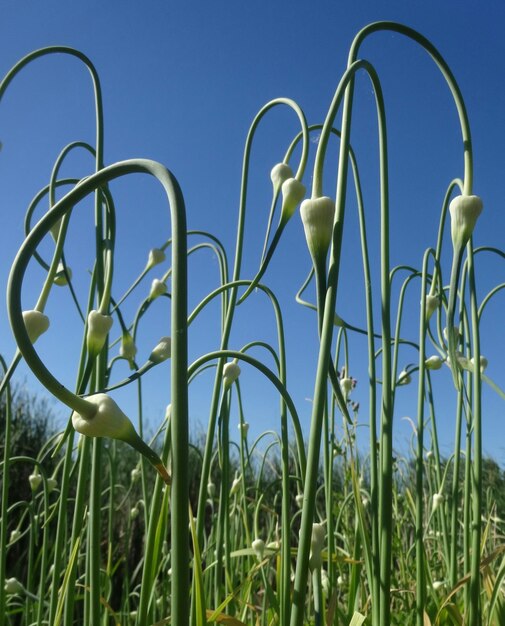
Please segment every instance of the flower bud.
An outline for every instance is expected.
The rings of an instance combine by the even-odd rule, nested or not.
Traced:
[[[140,477],[141,475],[141,471],[139,467],[136,467],[132,469],[130,473],[132,483],[137,481]]]
[[[167,284],[163,281],[158,279],[154,279],[151,284],[150,294],[149,292],[148,300],[151,301],[164,294],[167,292]]]
[[[133,366],[133,361],[137,352],[137,349],[130,333],[125,331],[122,335],[122,339],[120,349],[120,357],[125,359],[129,361],[131,366]]]
[[[309,566],[311,570],[313,570],[321,567],[322,563],[322,559],[321,555],[324,544],[325,534],[324,526],[318,523],[314,523],[312,527],[311,544],[311,551],[309,559]]]
[[[345,378],[340,379],[340,386],[345,400],[347,400],[353,388],[353,383],[352,378],[347,377],[343,377]]]
[[[481,355],[480,356],[480,373],[483,374],[488,365],[488,360],[485,356]],[[474,363],[474,359],[472,356],[469,361],[470,370],[473,371]]]
[[[94,406],[96,410],[92,418],[85,417],[74,411],[72,415],[72,422],[75,430],[80,433],[89,437],[104,437],[122,440],[128,442],[136,433],[132,423],[127,416],[123,413],[114,400],[104,393],[100,393],[87,397],[86,401]]]
[[[265,542],[261,539],[257,538],[252,542],[251,546],[255,553],[256,553],[258,560],[262,560],[264,555],[265,547]]]
[[[434,581],[432,585],[433,590],[436,591],[444,587],[445,586],[445,582],[443,581]]]
[[[130,513],[130,520],[135,520],[138,516],[140,512],[138,508],[138,506],[135,506],[131,508]]]
[[[209,482],[207,485],[207,492],[210,498],[212,499],[215,497],[216,493],[216,486],[213,482]]]
[[[303,223],[307,244],[312,258],[314,262],[325,259],[332,238],[335,207],[334,201],[328,197],[325,196],[314,199],[308,199],[303,201],[300,208],[301,218]]]
[[[438,295],[434,295],[428,294],[426,297],[425,309],[426,315],[426,322],[430,319],[433,313],[439,308],[440,304],[440,298]]]
[[[11,595],[20,594],[24,592],[24,587],[17,579],[13,577],[5,580],[4,588],[6,595]]]
[[[436,493],[433,495],[432,504],[432,510],[433,512],[443,504],[445,500],[444,495],[440,493]]]
[[[274,194],[278,193],[281,188],[282,184],[287,180],[294,177],[291,167],[287,164],[282,162],[277,164],[273,167],[271,171],[270,176],[273,186]]]
[[[44,333],[49,327],[50,322],[48,317],[39,311],[35,310],[27,310],[22,313],[24,322],[30,341],[34,344],[38,337]]]
[[[62,262],[59,262],[54,280],[54,284],[58,286],[65,286],[68,284],[68,280],[72,278],[72,272],[71,268],[67,266],[63,266]]]
[[[287,222],[293,214],[296,208],[304,198],[306,193],[306,188],[300,181],[295,178],[289,178],[282,183],[282,196],[281,221]]]
[[[16,542],[21,536],[21,532],[19,529],[15,529],[11,531],[10,536],[9,542],[12,543]]]
[[[163,250],[156,248],[152,248],[149,253],[146,269],[150,269],[155,266],[161,263],[165,260],[166,256]]]
[[[249,423],[246,422],[238,424],[238,428],[243,438],[246,438],[248,433],[249,427]]]
[[[321,569],[321,586],[324,593],[328,596],[329,596],[330,592],[330,588],[328,575],[325,569]]]
[[[402,370],[399,375],[397,383],[398,386],[405,385],[407,385],[411,383],[411,377],[407,370]]]
[[[451,217],[451,235],[454,248],[456,249],[465,245],[472,235],[476,221],[482,211],[483,207],[482,201],[478,196],[472,195],[462,195],[454,198],[449,205],[449,209]]]
[[[113,320],[111,316],[103,314],[96,310],[91,310],[88,315],[87,342],[87,348],[90,355],[95,356],[100,353],[105,343],[108,334],[113,324]]]
[[[37,468],[35,468],[32,474],[30,474],[28,478],[30,485],[32,491],[35,492],[39,487],[42,481],[42,477],[39,472]]]
[[[443,359],[439,356],[438,355],[435,355],[431,356],[425,360],[425,365],[426,369],[431,370],[438,370],[442,367],[443,363]]]
[[[47,479],[47,484],[48,492],[50,493],[56,489],[58,485],[57,480],[54,478],[52,477]]]
[[[223,375],[224,385],[226,389],[230,387],[238,378],[241,372],[241,370],[237,363],[237,359],[225,364],[223,368]]]
[[[230,495],[235,495],[239,491],[242,478],[240,477],[242,476],[238,476],[234,478],[230,491]]]
[[[158,364],[166,360],[171,357],[171,338],[167,336],[161,338],[159,342],[152,351],[149,357],[149,361]]]

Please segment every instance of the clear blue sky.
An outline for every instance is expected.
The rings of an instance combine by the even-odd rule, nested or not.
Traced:
[[[274,97],[289,96],[299,103],[311,124],[322,122],[347,60],[347,51],[355,33],[367,23],[381,19],[400,21],[420,31],[438,47],[456,75],[467,104],[474,141],[475,165],[474,188],[486,204],[475,235],[475,244],[503,247],[505,226],[501,195],[505,133],[505,42],[502,31],[505,15],[498,2],[341,2],[199,1],[21,2],[3,0],[0,9],[0,76],[29,51],[52,44],[69,45],[82,51],[94,62],[102,81],[105,115],[105,163],[141,156],[165,163],[179,179],[186,199],[189,228],[209,230],[221,238],[233,257],[243,144],[250,122],[260,107]],[[448,181],[463,174],[459,131],[454,106],[443,81],[427,55],[399,35],[381,34],[368,41],[361,51],[378,69],[385,93],[389,134],[393,248],[391,262],[420,266],[424,250],[435,243],[439,209]],[[94,141],[93,101],[89,76],[76,60],[58,56],[37,61],[15,79],[0,105],[0,203],[3,209],[0,236],[0,285],[6,285],[9,266],[21,242],[24,214],[29,201],[48,181],[53,162],[63,146],[74,140]],[[293,217],[265,280],[277,293],[285,310],[290,360],[288,374],[296,404],[307,425],[314,379],[316,329],[313,315],[294,304],[294,296],[310,265],[299,218]],[[161,245],[169,235],[169,222],[160,190],[151,182],[138,177],[131,183],[113,185],[120,221],[115,294],[119,296],[144,266],[149,248]],[[244,276],[252,276],[257,266],[270,199],[269,169],[280,160],[297,126],[294,115],[279,109],[260,128],[253,152]],[[66,292],[55,290],[47,311],[53,325],[39,345],[41,356],[66,385],[73,387],[80,339],[76,317]],[[352,140],[361,166],[371,233],[377,233],[377,136],[373,92],[363,77],[358,81]],[[355,219],[350,210],[345,234],[343,280],[337,305],[340,316],[359,325],[364,324],[362,279]],[[250,372],[243,379],[247,415],[253,434],[276,427],[277,400]],[[503,295],[498,295],[483,328],[482,351],[490,360],[488,374],[504,388]],[[91,211],[81,207],[66,253],[78,287],[83,285],[92,262]],[[261,304],[239,312],[232,344],[237,348],[254,338],[270,338],[271,312]],[[494,394],[485,392],[485,450],[503,459],[505,429],[502,404]],[[217,268],[210,255],[203,254],[190,263],[191,305],[217,282]],[[440,372],[440,433],[443,451],[450,454],[453,429],[453,394],[449,372]],[[166,369],[145,380],[146,413],[156,425],[168,400],[163,387]],[[146,357],[159,335],[168,334],[168,305],[157,309],[140,332]],[[191,337],[191,357],[218,347],[214,321],[196,324]],[[403,449],[411,433],[401,416],[415,416],[415,403],[406,387],[398,396],[397,442]],[[4,305],[0,311],[0,351],[8,360],[14,349]],[[504,266],[496,261],[482,272],[482,293],[502,281]],[[194,424],[205,425],[207,398],[203,389],[191,395]],[[65,176],[85,176],[93,170],[91,159],[74,157],[65,165]],[[42,276],[36,268],[30,273],[24,295],[25,308],[34,306]],[[351,373],[364,382],[363,343],[358,342],[351,354]],[[328,159],[328,194],[333,193],[335,159]],[[30,374],[21,368],[18,378],[39,391]],[[367,391],[358,385],[354,398],[366,406]],[[415,355],[406,353],[400,366],[415,361]],[[134,314],[137,298],[124,313]],[[415,309],[418,290],[410,296]],[[128,372],[118,365],[117,377]],[[130,402],[127,392],[119,402]],[[310,187],[310,170],[304,180]]]

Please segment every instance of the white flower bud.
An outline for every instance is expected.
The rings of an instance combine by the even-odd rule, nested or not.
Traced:
[[[271,171],[270,176],[273,186],[274,194],[278,193],[283,183],[294,176],[291,167],[285,163],[282,162],[277,164],[273,167]]]
[[[249,423],[246,422],[238,424],[238,428],[243,438],[246,438],[248,433],[249,427]]]
[[[488,365],[488,360],[485,356],[481,355],[480,356],[480,373],[483,374]],[[474,358],[472,357],[469,361],[470,370],[473,371],[474,363]]]
[[[295,497],[295,499],[297,506],[301,509],[303,505],[303,502],[304,498],[303,494],[297,494]]]
[[[237,363],[237,359],[225,364],[223,368],[223,376],[225,388],[228,388],[232,383],[236,381],[240,374],[241,370]]]
[[[335,207],[334,201],[328,197],[324,196],[314,199],[308,199],[303,201],[300,208],[301,218],[303,223],[307,244],[312,258],[314,262],[321,259],[325,259],[332,238]]]
[[[151,284],[150,294],[149,292],[148,300],[151,301],[162,295],[166,293],[168,288],[164,281],[158,279],[154,279]]]
[[[136,434],[132,423],[127,416],[123,413],[114,400],[104,393],[99,393],[86,398],[87,402],[94,405],[96,409],[95,413],[92,418],[85,417],[74,411],[72,415],[72,422],[75,430],[80,433],[89,437],[104,437],[128,441]]]
[[[437,355],[432,355],[434,356],[431,356],[425,360],[425,365],[426,369],[431,370],[439,370],[442,366],[444,361],[441,357]]]
[[[122,336],[121,344],[120,349],[120,357],[125,359],[132,363],[134,359],[137,352],[137,349],[130,333],[125,331]]]
[[[22,313],[24,322],[30,341],[34,344],[38,337],[44,333],[49,327],[50,322],[48,317],[39,311],[35,310],[27,310]]]
[[[216,491],[216,486],[213,482],[209,482],[207,485],[207,492],[210,498],[212,499],[215,497]]]
[[[17,541],[21,536],[21,532],[19,529],[15,529],[11,531],[10,536],[10,540],[9,538],[10,543],[13,543]]]
[[[399,375],[397,383],[398,386],[405,385],[407,385],[411,383],[411,377],[407,370],[402,370]]]
[[[156,364],[158,364],[166,360],[171,357],[171,338],[167,336],[161,338],[159,342],[152,351],[149,357],[150,361]]]
[[[47,488],[49,493],[50,493],[56,489],[58,485],[57,480],[54,478],[52,477],[47,479]]]
[[[72,271],[67,265],[64,269],[62,261],[60,261],[56,270],[56,275],[53,281],[55,285],[58,285],[58,287],[65,287],[65,285],[68,285],[68,281],[67,276],[72,281]]]
[[[97,355],[102,349],[105,343],[108,334],[113,324],[113,320],[111,316],[103,314],[96,310],[91,310],[88,315],[87,342],[87,346],[88,352],[92,355]]]
[[[322,557],[321,555],[324,544],[325,534],[324,526],[318,523],[314,523],[312,527],[311,544],[311,550],[309,560],[309,566],[311,570],[313,570],[321,567],[322,563]]]
[[[242,478],[240,476],[234,478],[230,491],[230,495],[234,495],[239,491]]]
[[[432,295],[428,294],[426,297],[425,309],[426,315],[426,322],[430,319],[433,313],[439,308],[440,304],[440,297],[437,295]]]
[[[4,588],[7,595],[11,595],[20,594],[24,592],[24,587],[17,579],[13,577],[5,580]]]
[[[255,553],[256,553],[258,560],[262,560],[264,555],[265,547],[265,542],[261,539],[257,538],[252,542],[251,546]]]
[[[300,181],[295,178],[289,178],[282,183],[282,196],[281,221],[285,221],[289,220],[298,206],[305,196],[306,192],[306,188]]]
[[[140,477],[141,475],[141,471],[139,467],[136,467],[132,469],[130,473],[132,483],[137,481]]]
[[[328,596],[330,591],[329,580],[328,575],[325,569],[321,569],[321,584],[323,592]]]
[[[434,454],[433,451],[429,450],[426,454],[426,458],[429,462],[430,461],[434,458]]]
[[[340,379],[340,386],[345,400],[347,400],[351,392],[353,387],[353,383],[352,379],[348,377],[345,377]]]
[[[433,495],[432,504],[432,509],[434,512],[438,508],[444,503],[445,499],[442,493],[436,493]]]
[[[35,468],[32,474],[30,474],[28,478],[30,485],[32,491],[35,492],[39,487],[42,481],[42,477],[39,472],[37,468]]]
[[[434,581],[432,585],[433,590],[436,591],[444,587],[445,586],[445,582],[443,581]]]
[[[166,256],[163,250],[156,248],[150,250],[146,269],[150,269],[155,266],[161,263],[165,260]]]
[[[454,248],[463,247],[471,237],[477,219],[481,213],[483,208],[482,200],[478,196],[472,195],[462,195],[454,198],[449,205],[449,209],[451,217],[451,235]]]
[[[280,545],[279,541],[271,541],[273,542],[269,542],[266,546],[267,549],[274,550],[276,551],[280,549]]]
[[[137,506],[134,506],[130,511],[130,518],[132,521],[135,520],[138,516],[140,512]]]

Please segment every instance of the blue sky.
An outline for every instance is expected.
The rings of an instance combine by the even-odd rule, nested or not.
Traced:
[[[233,256],[243,146],[249,125],[258,109],[273,97],[286,96],[298,101],[310,123],[321,123],[346,64],[348,48],[357,30],[378,19],[398,20],[420,31],[437,46],[451,67],[465,97],[473,135],[475,162],[474,188],[486,205],[475,235],[475,244],[503,247],[505,220],[501,203],[502,147],[505,137],[505,42],[501,31],[504,15],[498,2],[352,2],[248,2],[215,1],[190,3],[148,0],[144,2],[3,2],[0,7],[0,75],[4,75],[17,60],[36,48],[53,44],[68,45],[83,51],[95,64],[102,82],[105,116],[105,163],[139,156],[162,161],[177,175],[186,199],[189,227],[214,232]],[[409,41],[391,34],[379,34],[363,45],[362,54],[376,66],[385,94],[389,136],[392,219],[392,264],[420,265],[424,250],[435,243],[439,209],[449,180],[463,174],[459,131],[454,106],[444,82],[428,56]],[[9,267],[23,237],[24,210],[37,191],[47,183],[54,160],[63,146],[74,140],[94,141],[93,101],[89,76],[77,61],[59,56],[35,62],[16,78],[0,104],[0,202],[3,210],[0,237],[0,284],[6,285]],[[301,225],[296,215],[288,226],[264,281],[275,290],[284,308],[289,355],[288,378],[305,425],[309,416],[317,352],[315,318],[294,303],[294,295],[310,267]],[[120,294],[141,270],[150,248],[161,245],[169,235],[169,220],[160,190],[151,182],[136,176],[135,181],[113,185],[119,216],[115,294]],[[282,157],[297,126],[294,114],[278,109],[265,122],[254,141],[243,277],[253,276],[260,256],[271,192],[268,172]],[[352,139],[361,166],[372,244],[376,251],[378,174],[376,115],[370,82],[358,79]],[[40,340],[39,351],[50,368],[67,386],[74,386],[76,357],[80,341],[79,328],[67,293],[55,290],[48,308],[52,331]],[[341,287],[336,305],[340,316],[358,325],[364,324],[363,292],[356,226],[351,200],[346,224]],[[243,373],[246,414],[253,435],[277,426],[275,395],[250,372]],[[85,279],[93,258],[91,209],[82,207],[71,231],[66,254],[85,299]],[[504,388],[503,296],[497,295],[483,328],[482,351],[490,359],[489,375]],[[232,342],[236,348],[255,338],[271,338],[272,314],[259,298],[238,314]],[[485,390],[485,451],[503,458],[503,408],[496,395]],[[195,304],[217,281],[217,268],[211,256],[203,254],[190,262],[190,304]],[[440,372],[440,433],[443,451],[450,454],[453,429],[454,400],[449,372]],[[156,425],[165,410],[167,369],[145,380],[146,413]],[[167,333],[168,307],[165,302],[154,311],[140,333],[146,357],[158,337]],[[191,358],[217,346],[215,315],[191,329]],[[403,416],[415,417],[415,401],[406,387],[398,396],[397,442],[404,449],[412,432]],[[504,279],[501,263],[482,261],[481,270],[482,293]],[[193,424],[205,426],[207,399],[203,385],[192,394]],[[29,274],[23,297],[28,309],[34,304],[43,277],[36,267]],[[81,177],[93,171],[90,158],[75,156],[65,165],[65,175]],[[351,351],[351,373],[364,382],[364,343],[358,340]],[[8,360],[14,349],[4,307],[0,311],[1,352]],[[327,165],[327,194],[332,194],[336,160],[334,148]],[[18,378],[40,392],[32,377],[22,368]],[[367,394],[358,384],[354,397],[365,407]],[[417,286],[410,296],[413,311],[419,299]],[[126,316],[133,314],[139,301],[134,297]],[[126,392],[118,397],[123,404],[132,401]],[[400,366],[416,360],[406,353]],[[417,321],[412,320],[407,330],[415,334]],[[139,292],[147,289],[155,270]],[[117,377],[128,372],[118,365]],[[310,186],[310,168],[304,182]]]

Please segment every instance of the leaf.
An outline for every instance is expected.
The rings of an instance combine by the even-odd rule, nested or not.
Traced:
[[[243,622],[235,618],[222,613],[217,614],[210,610],[206,611],[208,621],[222,624],[225,626],[247,626]]]
[[[351,620],[349,624],[349,626],[361,626],[367,617],[365,616],[360,613],[356,611],[353,615]]]

